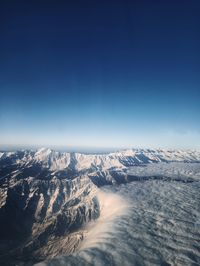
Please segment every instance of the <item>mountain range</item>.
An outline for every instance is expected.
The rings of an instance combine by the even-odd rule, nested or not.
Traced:
[[[173,168],[172,165],[181,163],[199,165],[200,161],[200,151],[196,150],[174,150],[152,149],[133,149],[104,154],[90,154],[59,152],[47,148],[43,148],[36,151],[30,150],[24,150],[9,152],[0,151],[0,265],[31,265],[39,261],[50,259],[61,254],[68,254],[73,253],[77,249],[84,238],[85,232],[84,228],[90,221],[98,219],[101,214],[101,209],[100,202],[98,198],[98,192],[104,185],[118,185],[151,177],[158,178],[172,178],[172,174],[168,174],[170,169],[177,169],[177,166]],[[161,165],[162,170],[157,176],[154,165]]]

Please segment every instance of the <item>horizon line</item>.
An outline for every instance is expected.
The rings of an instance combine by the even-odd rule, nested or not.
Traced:
[[[62,145],[64,146],[56,145],[34,145],[28,144],[30,145],[14,144],[0,144],[0,151],[9,151],[26,150],[30,150],[37,151],[41,149],[49,149],[53,151],[71,152],[86,153],[90,153],[88,152],[95,153],[93,152],[100,153],[105,152],[105,153],[122,151],[131,150],[166,150],[164,151],[170,150],[168,151],[177,150],[185,151],[190,150],[199,151],[200,149],[200,148],[196,148],[190,147],[192,148],[176,147],[165,147],[141,146],[137,146],[135,145],[127,147],[112,147],[88,146],[76,146]]]

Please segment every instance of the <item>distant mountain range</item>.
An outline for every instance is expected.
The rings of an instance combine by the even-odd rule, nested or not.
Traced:
[[[138,165],[146,163],[165,162],[179,161],[186,162],[200,162],[200,150],[174,150],[152,149],[137,149],[125,150],[113,153],[99,154],[68,153],[63,152],[59,152],[46,148],[42,148],[36,151],[28,150],[23,150],[12,152],[0,152],[0,158],[1,164],[15,164],[28,167],[31,163],[35,163],[40,164],[43,168],[47,168],[51,170],[62,170],[73,167],[72,168],[77,171],[84,170],[90,168],[95,168],[108,169],[113,167],[117,167],[121,168],[129,166]]]

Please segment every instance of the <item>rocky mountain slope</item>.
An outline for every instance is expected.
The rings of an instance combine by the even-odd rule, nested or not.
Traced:
[[[0,265],[15,265],[21,263],[21,265],[27,265],[44,259],[51,258],[63,253],[72,253],[77,247],[84,236],[84,226],[90,221],[98,218],[100,214],[100,208],[97,195],[98,187],[106,185],[126,183],[134,180],[136,174],[134,169],[138,169],[146,165],[150,165],[156,163],[183,162],[194,163],[200,162],[200,151],[163,150],[135,149],[106,154],[95,154],[63,153],[43,148],[37,151],[31,151],[27,150],[12,152],[0,152],[0,252]]]

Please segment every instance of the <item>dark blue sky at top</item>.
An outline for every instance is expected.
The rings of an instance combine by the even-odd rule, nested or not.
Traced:
[[[200,1],[195,1],[15,1],[1,1],[0,16],[0,134],[0,144],[23,144],[120,147],[121,146],[162,146],[199,147],[200,124],[199,122],[200,108]]]

